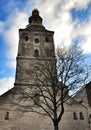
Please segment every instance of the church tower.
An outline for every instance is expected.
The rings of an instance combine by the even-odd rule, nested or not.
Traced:
[[[32,16],[30,17],[29,18],[28,22],[29,22],[25,29],[19,29],[19,43],[17,59],[16,76],[15,83],[15,87],[18,86],[27,86],[31,85],[32,80],[26,72],[26,70],[29,71],[31,70],[31,65],[32,67],[35,63],[35,61],[38,61],[43,60],[41,61],[48,60],[54,60],[55,58],[54,46],[54,42],[53,38],[54,32],[52,31],[47,30],[42,24],[42,19],[39,14],[39,11],[36,9],[35,8],[32,12]]]

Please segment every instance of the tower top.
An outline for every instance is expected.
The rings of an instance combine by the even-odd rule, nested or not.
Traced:
[[[39,15],[39,13],[38,9],[34,9],[32,12],[32,16],[29,17],[29,26],[34,25],[42,25],[42,19]]]
[[[32,15],[39,15],[39,10],[38,9],[34,9],[33,11],[32,9]]]
[[[42,21],[43,21],[40,15],[39,14],[39,10],[37,9],[33,9],[32,11],[32,15],[30,16],[28,20],[28,24],[25,29],[25,30],[30,31],[43,31],[44,32],[45,31],[53,33],[55,32],[48,30],[42,25]],[[21,29],[20,28],[20,30],[21,30]]]

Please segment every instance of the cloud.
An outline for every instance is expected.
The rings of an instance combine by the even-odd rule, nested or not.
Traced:
[[[87,54],[91,54],[91,43],[90,45],[91,41],[91,34],[90,36],[91,32],[91,26],[88,28],[87,28],[89,24],[88,22],[84,27],[81,27],[81,28],[77,30],[78,34],[77,36],[79,36],[81,40],[79,40],[79,44],[81,48],[82,48],[84,53]],[[79,32],[78,33],[78,31],[79,31]]]
[[[14,82],[14,78],[10,77],[9,78],[7,77],[0,79],[0,95],[1,95],[13,87]]]
[[[86,9],[88,5],[91,1],[91,0],[68,0],[70,1],[66,0],[61,0],[63,1],[62,4],[63,2],[66,10],[70,10],[70,9],[74,8],[78,10]]]
[[[78,37],[80,37],[79,44],[82,49],[83,49],[84,53],[89,54],[91,54],[91,43],[90,45],[91,39],[91,15],[89,19],[86,23],[82,24],[79,24],[76,28],[73,33],[73,37],[74,39]]]
[[[7,60],[6,67],[8,67],[14,69],[16,69],[16,60],[9,60],[8,62]]]
[[[17,56],[17,52],[19,39],[19,28],[24,27],[25,28],[26,27],[26,23],[27,15],[25,13],[21,12],[16,12],[16,14],[12,16],[9,17],[6,23],[7,25],[8,23],[9,27],[6,31],[5,29],[4,35],[4,39],[8,47],[8,49],[6,53],[7,58],[11,60],[12,63],[13,61],[14,61],[14,63],[13,63],[12,64],[15,68],[15,62],[14,59],[15,61],[16,56]],[[11,67],[11,63],[10,66]]]
[[[87,8],[89,2],[90,4],[91,0],[74,0],[76,10],[77,9],[82,9]]]

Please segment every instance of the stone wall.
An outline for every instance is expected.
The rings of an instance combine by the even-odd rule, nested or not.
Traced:
[[[21,111],[18,109],[16,109],[20,107],[11,103],[16,100],[19,104],[20,100],[18,101],[20,93],[16,91],[16,94],[12,94],[12,89],[8,94],[4,95],[1,97],[0,98],[0,130],[32,130],[53,130],[53,125],[51,119],[49,117],[45,116],[30,112],[22,111],[22,108]],[[91,130],[91,122],[89,125],[88,120],[88,115],[89,115],[91,111],[90,107],[89,110],[81,104],[75,102],[75,104],[65,104],[65,111],[61,121],[59,125],[59,130]],[[74,119],[73,115],[74,111],[76,113],[77,119]],[[82,112],[84,118],[82,119],[80,119],[80,112]],[[8,119],[5,119],[7,111],[8,113],[9,111]],[[86,106],[88,105],[86,104],[85,104]],[[15,93],[15,90],[14,91]]]

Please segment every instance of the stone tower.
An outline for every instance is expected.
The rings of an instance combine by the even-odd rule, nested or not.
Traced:
[[[39,11],[36,9],[35,8],[32,12],[32,16],[31,17],[30,16],[28,21],[29,23],[26,27],[25,29],[19,29],[19,43],[17,59],[16,76],[15,82],[15,86],[24,86],[31,85],[32,81],[26,72],[27,69],[27,71],[31,69],[31,65],[32,67],[35,63],[35,61],[39,61],[42,60],[42,61],[46,60],[55,59],[54,45],[53,36],[54,32],[52,31],[47,30],[42,24],[42,19],[39,15]]]

